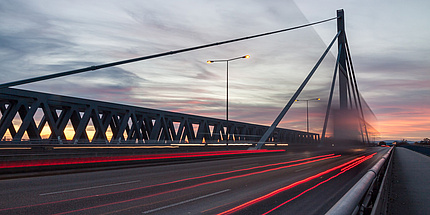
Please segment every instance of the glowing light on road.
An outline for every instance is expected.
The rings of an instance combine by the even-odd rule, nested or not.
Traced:
[[[266,143],[265,146],[287,146],[290,144],[279,144],[281,143],[274,144],[270,144]]]
[[[315,160],[308,161],[301,163],[294,164],[286,166],[279,167],[262,171],[249,173],[241,175],[233,176],[225,178],[212,181],[204,182],[202,183],[176,189],[166,191],[149,195],[136,198],[132,199],[129,199],[121,201],[113,202],[101,205],[97,205],[92,207],[84,208],[76,210],[55,214],[55,215],[59,215],[79,212],[97,208],[109,206],[123,203],[135,201],[151,197],[158,196],[164,194],[181,191],[202,186],[226,181],[228,180],[240,178],[253,175],[264,173],[277,170],[305,164],[311,163],[332,158],[340,157],[342,155],[334,155],[336,156],[331,156],[322,158]],[[98,197],[102,195],[96,195]],[[105,195],[109,195],[107,194],[102,194]]]
[[[77,212],[96,208],[128,202],[134,201],[151,197],[160,195],[184,190],[225,181],[229,180],[263,173],[287,168],[321,161],[329,159],[334,158],[340,157],[341,155],[328,154],[324,155],[301,159],[290,161],[259,166],[229,171],[216,173],[200,176],[182,179],[174,181],[152,185],[114,192],[95,195],[86,196],[75,198],[43,203],[39,204],[22,206],[13,208],[0,209],[0,211],[7,211],[16,209],[27,208],[46,205],[56,204],[58,203],[74,201],[92,198],[97,198],[102,196],[106,196],[115,194],[122,193],[160,186],[197,179],[205,178],[213,176],[255,169],[286,164],[295,163],[290,165],[278,167],[271,169],[264,170],[256,172],[249,173],[241,175],[233,176],[217,180],[206,182],[172,190],[169,190],[162,192],[144,196],[138,198],[104,204],[72,211],[65,212],[59,214],[64,214],[73,212]],[[247,151],[253,151],[251,150],[244,150]],[[301,162],[303,163],[296,163]]]
[[[280,193],[290,189],[304,183],[317,178],[334,171],[342,168],[345,167],[348,167],[344,169],[345,170],[340,172],[344,172],[350,169],[349,166],[350,165],[354,166],[358,165],[357,162],[361,163],[368,159],[370,159],[376,153],[372,154],[372,155],[364,157],[364,156],[357,158],[354,159],[345,163],[324,171],[312,176],[302,180],[293,183],[285,187],[275,190],[270,193],[250,201],[218,214],[218,215],[222,215],[231,214],[257,203],[272,197]],[[274,210],[294,199],[303,194],[299,194],[299,195],[293,198],[273,209],[270,211]]]
[[[0,169],[11,168],[34,167],[65,165],[87,164],[113,162],[134,161],[157,160],[171,159],[190,158],[202,157],[217,156],[236,155],[245,154],[266,153],[283,152],[286,150],[233,150],[229,151],[202,152],[185,153],[163,154],[140,155],[126,156],[100,157],[76,158],[53,159],[35,160],[14,161],[6,162],[0,162]]]
[[[286,201],[272,209],[262,215],[266,215],[274,211],[284,205],[290,202],[308,192],[325,183],[335,178],[349,170],[356,166],[373,157],[376,153],[374,153],[359,160],[351,164],[350,164],[344,168],[342,168],[340,172],[333,176],[329,177],[329,178],[306,190],[292,198]]]
[[[169,145],[167,146],[80,146],[62,147],[64,146],[57,147],[53,147],[53,149],[140,149],[159,148],[179,148],[179,146]]]
[[[0,148],[0,150],[31,150],[31,147],[6,147],[4,148]]]

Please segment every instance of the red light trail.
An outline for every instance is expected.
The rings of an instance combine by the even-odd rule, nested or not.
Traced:
[[[342,155],[336,155],[334,156],[326,157],[315,160],[307,161],[306,162],[289,165],[266,170],[244,174],[243,175],[233,176],[217,180],[202,183],[193,185],[186,187],[170,190],[167,191],[154,194],[126,200],[122,201],[114,202],[102,205],[99,205],[91,207],[70,211],[65,212],[56,214],[54,215],[59,215],[77,212],[108,206],[123,203],[139,200],[146,198],[147,198],[160,195],[189,189],[211,184],[244,177],[259,174],[277,170],[305,164],[312,163],[332,158],[340,157]],[[100,196],[102,195],[97,195]]]
[[[132,161],[156,160],[171,159],[185,158],[204,157],[214,156],[237,155],[243,154],[262,153],[266,153],[283,152],[286,150],[234,150],[230,151],[225,151],[203,152],[182,153],[166,154],[139,155],[125,156],[98,157],[76,158],[51,159],[35,160],[13,161],[0,162],[0,169],[12,168],[33,167],[51,166],[68,165],[99,163],[113,162]]]
[[[343,173],[374,156],[375,153],[373,154],[365,157],[363,156],[352,160],[340,165],[324,171],[312,176],[296,182],[282,188],[278,189],[260,197],[242,204],[233,208],[218,214],[218,215],[222,215],[231,214],[250,206],[257,203],[272,197],[280,193],[292,188],[309,181],[329,173],[339,169],[341,169],[341,171],[339,175]],[[297,196],[285,202],[270,211],[274,210],[291,201],[297,198],[307,192],[315,188],[317,186],[313,186],[315,187],[310,188]],[[324,184],[319,182],[318,187],[320,184]],[[331,177],[330,180],[332,179]]]
[[[294,163],[286,166],[282,166],[270,169],[253,172],[235,176],[231,176],[226,178],[206,182],[185,187],[166,191],[136,198],[122,201],[114,202],[102,205],[93,206],[93,207],[86,208],[60,213],[61,214],[76,212],[97,208],[111,205],[134,201],[142,199],[160,195],[184,190],[211,184],[244,177],[268,172],[287,168],[321,161],[329,159],[334,158],[340,157],[342,155],[327,154],[329,155],[324,155],[284,162],[265,165],[229,171],[216,173],[200,176],[182,179],[174,181],[152,185],[141,187],[120,191],[95,195],[87,196],[76,198],[44,203],[32,205],[23,206],[12,208],[0,209],[0,211],[12,210],[16,209],[33,207],[59,203],[64,202],[73,201],[116,194],[148,188],[176,183],[191,180],[209,177],[212,176],[232,173],[237,172],[244,171],[272,166],[281,165],[290,163]],[[297,162],[302,162],[300,163],[295,163]]]
[[[356,166],[373,157],[376,153],[375,153],[360,159],[360,160],[353,163],[344,168],[341,169],[341,172],[337,173],[336,175],[332,176],[329,178],[306,190],[292,198],[286,201],[272,209],[261,215],[266,215],[274,211],[284,205],[290,202],[308,192],[325,183],[335,178],[349,170]]]

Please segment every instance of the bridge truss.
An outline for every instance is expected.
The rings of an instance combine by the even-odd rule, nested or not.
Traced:
[[[229,142],[250,143],[257,142],[267,130],[268,126],[233,121],[229,121],[228,128],[225,120],[179,113],[158,110],[91,100],[9,88],[4,88],[0,94],[0,108],[1,112],[0,125],[0,138],[5,141],[9,135],[10,141],[17,142],[29,141],[36,143],[40,142],[47,143],[127,143],[163,144],[180,143],[213,143],[226,142],[229,137]],[[319,134],[309,133],[287,129],[277,128],[266,142],[301,143],[315,143],[319,141]],[[73,138],[67,138],[67,133],[73,133]]]

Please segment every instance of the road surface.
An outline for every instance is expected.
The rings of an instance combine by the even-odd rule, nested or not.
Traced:
[[[0,214],[323,214],[354,185],[367,170],[372,167],[381,156],[388,151],[388,148],[371,147],[366,149],[334,150],[311,148],[297,152],[289,151],[285,153],[185,163],[138,167],[68,174],[0,180]]]

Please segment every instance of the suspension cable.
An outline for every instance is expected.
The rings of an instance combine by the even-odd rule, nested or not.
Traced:
[[[257,149],[261,149],[261,148],[280,122],[294,102],[300,94],[311,78],[329,51],[336,40],[339,36],[341,32],[340,30],[335,36],[316,64],[302,83],[298,89],[283,109],[269,128],[260,139],[255,148]]]
[[[361,98],[359,93],[358,86],[356,79],[355,72],[353,66],[352,59],[350,53],[348,42],[348,41],[345,35],[345,39],[347,54],[348,58],[347,58],[351,67],[351,70],[355,87],[356,88],[356,92],[358,97],[358,102],[360,109],[363,121],[365,126],[367,124],[365,120],[362,106],[361,102]],[[369,140],[367,127],[365,127],[365,131],[367,139],[368,144],[369,142]]]
[[[355,110],[356,110],[359,116],[359,128],[363,144],[365,141],[365,139],[363,131],[363,126],[361,125],[365,124],[364,117],[364,115],[362,115],[362,110],[360,113],[360,108],[358,104],[359,95],[356,94],[358,94],[357,85],[353,80],[355,77],[352,72],[352,62],[351,62],[349,57],[350,57],[349,52],[347,52],[347,57],[346,59],[350,85],[351,85],[353,96],[355,106]],[[351,101],[351,108],[353,107]]]
[[[334,90],[337,74],[338,69],[339,65],[340,55],[342,47],[342,44],[340,44],[338,52],[338,54],[335,66],[333,77],[330,90],[329,99],[327,105],[326,113],[323,127],[321,139],[321,142],[324,143],[325,139],[326,132],[328,123],[329,116],[330,114],[331,106]]]
[[[57,73],[49,75],[41,76],[17,81],[1,84],[0,83],[0,88],[5,88],[25,84],[56,78],[71,75],[85,72],[92,71],[104,68],[111,67],[134,62],[146,60],[154,58],[186,52],[210,47],[215,46],[251,39],[270,35],[311,26],[330,21],[338,18],[339,17],[334,17],[328,19],[301,25],[284,29],[253,35],[224,41],[203,45],[182,49],[141,57],[120,61],[88,67],[69,71]]]

